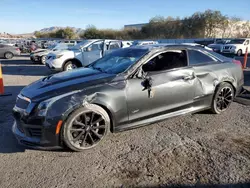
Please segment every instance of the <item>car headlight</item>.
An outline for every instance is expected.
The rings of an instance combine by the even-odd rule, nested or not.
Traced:
[[[42,102],[38,105],[37,110],[37,115],[41,117],[42,117],[46,116],[48,108],[50,104],[51,100],[47,100]]]
[[[231,49],[235,50],[237,48],[234,46],[233,45]]]
[[[59,99],[79,92],[82,90],[77,90],[75,91],[74,91],[58,96],[51,98],[41,102],[40,103],[37,108],[36,111],[37,116],[44,117],[46,116],[49,109],[54,102]]]
[[[53,58],[57,59],[63,56],[64,55],[57,55]]]

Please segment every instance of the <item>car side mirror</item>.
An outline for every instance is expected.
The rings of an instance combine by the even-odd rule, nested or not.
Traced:
[[[144,87],[143,91],[147,89],[149,89],[150,90],[152,86],[152,78],[151,77],[148,77],[144,78],[144,79],[141,84],[142,84],[143,88]]]

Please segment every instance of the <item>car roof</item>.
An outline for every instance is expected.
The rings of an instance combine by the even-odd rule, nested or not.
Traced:
[[[167,49],[171,47],[174,48],[187,48],[200,49],[204,50],[204,48],[200,48],[202,47],[187,44],[183,44],[169,43],[165,44],[167,43],[162,43],[158,44],[148,45],[138,46],[134,46],[129,48],[142,49],[148,49],[150,51],[152,50]]]

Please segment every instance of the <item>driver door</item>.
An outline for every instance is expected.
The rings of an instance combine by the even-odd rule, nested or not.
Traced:
[[[128,80],[126,89],[129,120],[131,122],[142,120],[161,115],[188,108],[192,106],[194,96],[195,88],[195,77],[194,72],[192,67],[183,66],[185,67],[172,68],[169,70],[151,71],[147,72],[147,79],[140,78],[134,77]],[[147,88],[145,83],[149,79],[151,84],[150,88]]]
[[[102,57],[103,50],[104,40],[100,40],[102,41],[98,41],[91,44],[82,52],[83,56],[83,66],[86,66],[98,59]]]

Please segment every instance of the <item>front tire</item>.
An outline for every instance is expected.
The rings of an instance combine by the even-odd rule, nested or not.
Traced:
[[[12,59],[14,56],[15,55],[11,52],[6,52],[4,55],[5,58],[8,59]]]
[[[211,111],[215,114],[220,114],[228,109],[232,102],[233,102],[234,96],[234,89],[232,85],[228,83],[224,82],[221,84],[216,88],[212,103],[211,107]]]
[[[242,56],[242,50],[241,49],[237,51],[237,56]]]
[[[100,144],[110,131],[110,120],[109,116],[105,110],[99,106],[94,104],[90,104],[76,110],[70,115],[66,121],[63,126],[62,133],[62,138],[67,147],[74,151],[82,151],[93,148]]]
[[[44,55],[40,57],[42,58],[40,60],[41,64],[45,65],[46,61],[46,56]]]
[[[78,67],[73,61],[69,61],[66,63],[65,64],[63,68],[64,71],[68,71],[71,70],[79,68]]]

